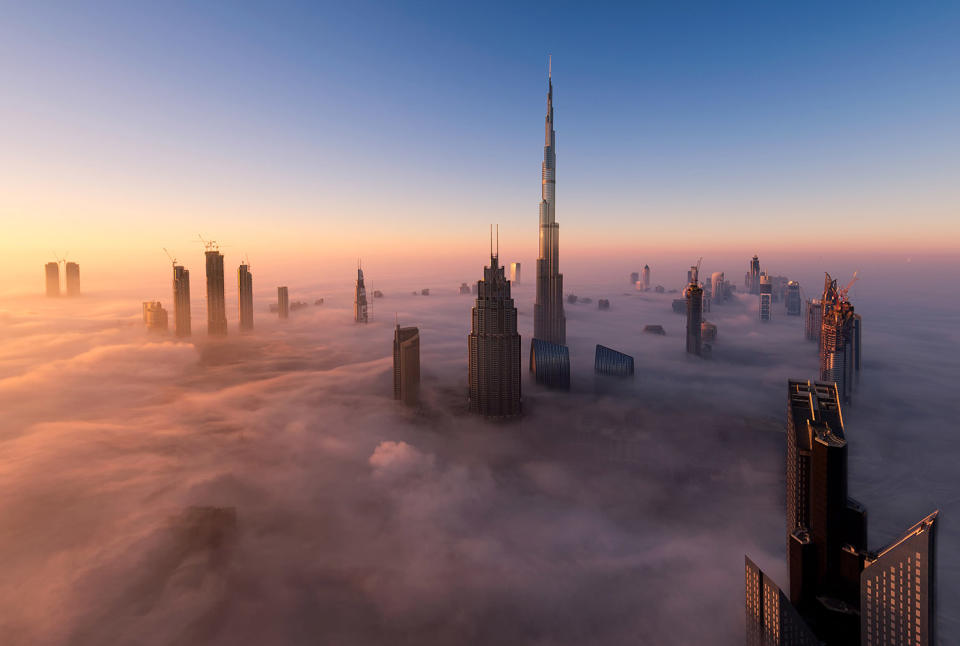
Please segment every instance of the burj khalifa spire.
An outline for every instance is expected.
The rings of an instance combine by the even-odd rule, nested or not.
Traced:
[[[542,166],[542,198],[540,204],[539,239],[539,255],[536,268],[537,280],[534,310],[534,338],[561,345],[566,345],[565,316],[563,306],[563,278],[559,270],[559,226],[555,218],[555,186],[556,156],[552,90],[552,59],[548,75],[547,111],[545,121],[545,135],[544,158]]]

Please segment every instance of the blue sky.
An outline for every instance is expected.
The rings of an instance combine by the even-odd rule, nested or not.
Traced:
[[[668,248],[689,237],[729,249],[752,231],[760,240],[784,240],[803,228],[809,245],[818,227],[833,227],[838,245],[855,242],[865,249],[942,249],[959,234],[960,109],[960,5],[953,3],[713,3],[601,4],[541,3],[32,3],[0,8],[0,77],[5,87],[0,116],[3,139],[0,214],[17,222],[18,248],[28,248],[41,227],[62,232],[62,246],[89,237],[150,242],[172,227],[175,241],[196,231],[277,246],[286,238],[322,234],[351,248],[373,236],[407,236],[457,247],[497,220],[506,239],[534,250],[547,56],[553,54],[558,142],[558,216],[565,240],[598,249],[612,238]]]

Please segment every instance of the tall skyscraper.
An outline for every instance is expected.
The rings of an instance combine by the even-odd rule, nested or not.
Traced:
[[[206,265],[207,306],[208,326],[208,335],[215,336],[225,336],[227,332],[227,327],[225,307],[224,257],[212,243],[208,243],[205,253]]]
[[[253,308],[252,285],[252,275],[247,264],[241,264],[238,269],[238,301],[239,327],[241,331],[248,331],[253,329]]]
[[[934,603],[935,599],[935,527],[939,512],[935,511],[910,528],[905,534],[878,553],[868,553],[861,576],[861,592],[860,615],[862,641],[869,644],[909,644],[913,646],[932,646],[937,643],[935,637],[936,619]]]
[[[191,336],[191,320],[190,289],[189,270],[173,262],[173,294],[175,325],[175,335],[179,337]]]
[[[757,254],[751,259],[748,271],[745,276],[745,286],[749,294],[760,294],[760,264]]]
[[[847,447],[841,410],[841,398],[836,383],[788,382],[786,507],[787,561],[790,577],[790,630],[785,629],[786,596],[771,592],[778,589],[747,558],[747,644],[808,644],[882,646],[909,644],[931,645],[935,643],[934,528],[938,512],[934,512],[912,527],[903,537],[877,554],[867,550],[867,512],[863,505],[847,496]],[[818,640],[813,642],[793,620],[799,618]]]
[[[712,298],[715,303],[723,303],[725,299],[724,272],[714,272],[711,276],[711,288]]]
[[[642,286],[643,291],[649,290],[650,286],[650,270],[649,266],[645,264],[642,270],[641,275],[640,281]]]
[[[65,272],[66,294],[69,297],[76,297],[80,295],[80,283],[79,264],[74,262],[65,262]]]
[[[700,356],[702,351],[701,342],[701,331],[703,304],[703,290],[698,283],[698,272],[696,267],[691,267],[691,281],[686,289],[686,307],[687,319],[686,352]]]
[[[403,401],[406,405],[412,406],[417,404],[419,396],[420,372],[420,355],[419,332],[418,327],[407,327],[401,328],[398,322],[395,329],[395,335],[393,349],[393,371],[394,399]]]
[[[760,276],[759,293],[759,319],[762,321],[770,321],[772,313],[772,285],[769,278],[765,273]]]
[[[542,199],[540,205],[539,232],[539,255],[536,268],[536,299],[534,307],[534,338],[564,346],[566,342],[565,317],[563,303],[563,277],[559,270],[559,226],[555,218],[555,202],[556,158],[554,120],[552,97],[552,69],[548,79],[547,111],[545,121],[545,135],[544,158],[542,165]]]
[[[805,338],[810,341],[814,341],[819,343],[820,336],[822,329],[822,312],[823,314],[822,302],[818,299],[806,300],[805,331]]]
[[[484,268],[484,278],[478,282],[477,298],[471,313],[471,332],[468,337],[468,377],[470,410],[492,418],[507,417],[519,414],[521,410],[520,336],[517,332],[517,312],[511,294],[511,285],[505,276],[503,267],[499,266],[498,255],[491,250],[491,265]]]
[[[792,280],[787,283],[785,297],[785,305],[787,315],[794,316],[800,316],[802,307],[801,302],[800,286],[798,282]]]
[[[368,323],[368,313],[366,293],[362,268],[358,267],[358,275],[355,290],[355,299],[354,308],[355,322],[364,323]]]
[[[854,312],[854,308],[847,297],[847,289],[839,289],[836,282],[826,273],[824,292],[821,302],[823,307],[820,340],[820,379],[837,383],[843,403],[851,402],[859,374],[860,356],[861,318]]]
[[[45,264],[45,291],[47,297],[60,297],[59,262],[50,262]]]
[[[168,316],[167,312],[159,301],[146,301],[142,303],[143,311],[143,321],[147,329],[151,331],[164,332],[168,331]]]
[[[510,279],[513,284],[521,284],[521,263],[517,262],[513,262],[510,266]]]
[[[289,314],[290,308],[288,286],[278,286],[278,306],[277,308],[279,319],[285,319],[289,318]]]

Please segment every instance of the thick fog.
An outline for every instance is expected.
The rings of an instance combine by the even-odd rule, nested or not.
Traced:
[[[266,310],[275,293],[259,284],[254,334],[239,336],[232,310],[230,336],[222,342],[206,338],[200,270],[194,277],[194,336],[187,342],[147,333],[140,322],[140,293],[89,293],[76,300],[21,296],[0,302],[0,633],[3,644],[736,644],[744,642],[743,559],[745,552],[786,589],[784,495],[786,380],[816,377],[816,347],[803,338],[802,317],[787,317],[778,303],[772,323],[758,322],[755,297],[742,296],[704,315],[719,327],[712,361],[685,355],[682,316],[670,311],[674,294],[637,293],[626,280],[567,284],[593,303],[567,305],[573,388],[570,393],[547,392],[529,381],[526,362],[532,330],[533,275],[515,290],[523,340],[523,417],[513,422],[491,424],[466,412],[466,340],[473,297],[456,294],[459,281],[396,285],[371,303],[372,323],[353,324],[351,286],[291,288],[290,299],[312,303],[281,322]],[[960,643],[960,485],[957,478],[957,315],[953,304],[922,296],[903,302],[875,286],[854,304],[864,317],[863,376],[853,405],[844,409],[850,464],[850,493],[869,507],[871,548],[881,547],[935,508],[941,509],[938,562],[940,643]],[[392,339],[394,320],[421,328],[422,408],[410,411],[392,400]],[[594,383],[593,354],[597,342],[635,356],[637,378],[620,386]],[[640,333],[644,324],[663,324],[666,337]],[[610,298],[611,311],[597,311],[597,298]],[[410,295],[431,286],[431,296]]]

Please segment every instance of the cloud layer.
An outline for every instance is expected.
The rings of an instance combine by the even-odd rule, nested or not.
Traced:
[[[195,313],[196,336],[188,343],[146,334],[137,323],[136,300],[88,296],[72,303],[25,299],[6,302],[0,315],[0,546],[5,574],[0,580],[0,629],[6,644],[306,644],[323,643],[736,644],[743,640],[742,557],[745,551],[783,585],[785,379],[813,377],[816,349],[802,338],[801,321],[781,316],[767,326],[757,321],[751,300],[728,304],[706,315],[720,330],[712,362],[683,354],[683,318],[670,312],[670,295],[641,295],[598,285],[577,290],[595,304],[567,306],[574,392],[552,394],[524,381],[524,418],[505,424],[487,424],[466,413],[466,338],[471,300],[437,288],[429,298],[394,292],[374,302],[374,321],[365,327],[351,324],[349,293],[290,295],[297,300],[325,296],[325,305],[295,312],[285,324],[258,310],[255,335],[209,342]],[[850,443],[851,493],[869,507],[872,545],[878,547],[937,506],[943,510],[938,574],[942,599],[960,596],[959,560],[946,546],[960,542],[960,496],[948,457],[959,451],[950,386],[957,361],[941,349],[957,344],[945,313],[909,311],[868,303],[857,304],[865,319],[864,374],[856,404],[844,411]],[[390,399],[393,314],[421,329],[422,409],[406,411]],[[618,388],[597,388],[591,372],[596,342],[631,353],[636,357],[637,379]],[[525,352],[532,327],[532,286],[516,288]],[[942,603],[940,629],[946,641],[960,632],[959,612]],[[667,337],[640,334],[652,322],[665,325]],[[596,311],[596,298],[611,298],[611,312]]]

